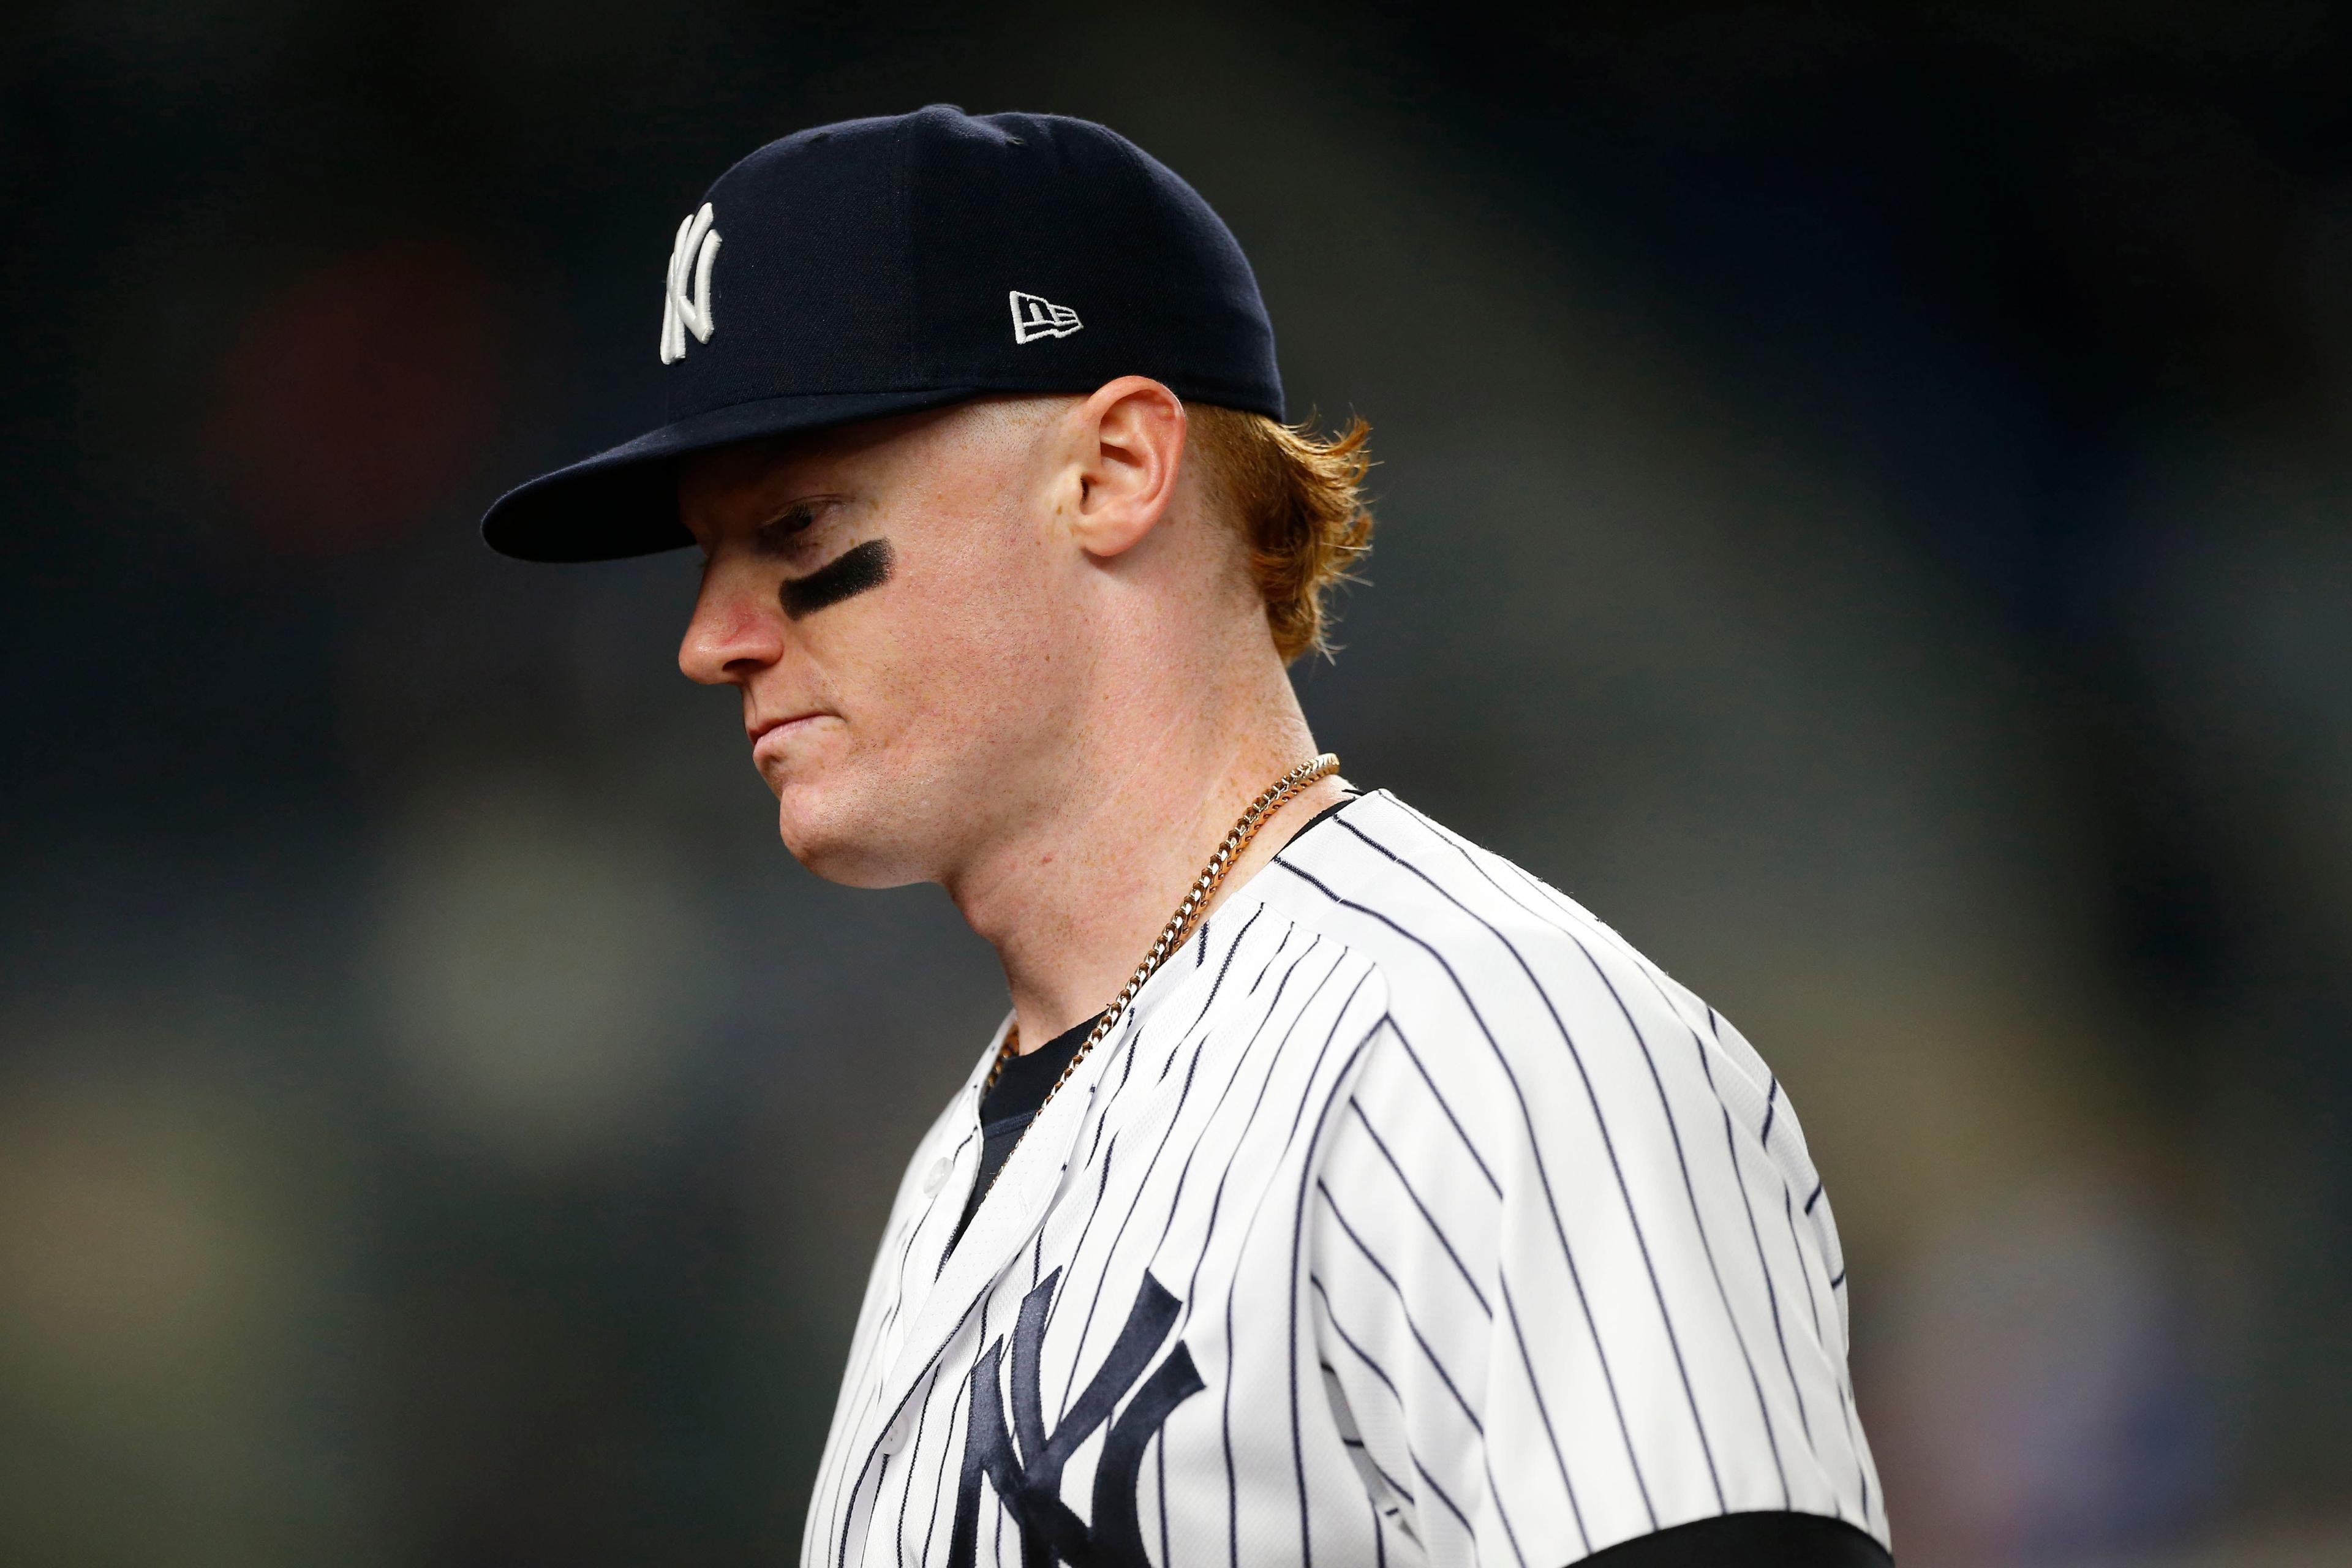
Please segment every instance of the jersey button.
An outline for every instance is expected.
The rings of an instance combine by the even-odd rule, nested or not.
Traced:
[[[950,1173],[950,1163],[946,1156],[936,1158],[926,1172],[922,1180],[922,1192],[926,1197],[935,1196],[945,1184]]]

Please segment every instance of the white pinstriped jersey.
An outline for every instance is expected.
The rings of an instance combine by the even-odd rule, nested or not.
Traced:
[[[1729,1025],[1565,896],[1381,793],[1363,796],[1291,844],[1220,908],[1042,1111],[944,1264],[981,1149],[977,1103],[995,1043],[918,1150],[897,1199],[863,1309],[804,1537],[804,1565],[1007,1565],[1481,1564],[1553,1568],[1661,1529],[1727,1513],[1780,1510],[1842,1518],[1885,1543],[1885,1514],[1848,1382],[1844,1274],[1834,1223],[1793,1112],[1760,1058]]]

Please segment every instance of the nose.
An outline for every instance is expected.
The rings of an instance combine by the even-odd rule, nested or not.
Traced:
[[[707,573],[679,649],[678,667],[688,679],[705,685],[740,683],[777,662],[782,654],[781,611],[772,597],[763,595],[736,574],[714,567]]]

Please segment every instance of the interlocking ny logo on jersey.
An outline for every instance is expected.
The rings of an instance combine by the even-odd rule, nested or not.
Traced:
[[[1142,1373],[1180,1312],[1178,1300],[1149,1273],[1104,1363],[1049,1433],[1045,1430],[1038,1381],[1042,1342],[1059,1268],[1024,1296],[1013,1336],[1010,1431],[999,1377],[1005,1342],[1000,1337],[982,1354],[970,1377],[971,1409],[948,1562],[950,1568],[973,1568],[983,1475],[1019,1527],[1024,1568],[1052,1568],[1056,1562],[1080,1568],[1149,1568],[1139,1521],[1138,1486],[1145,1448],[1178,1405],[1205,1386],[1181,1341],[1147,1380]],[[1083,1521],[1061,1500],[1061,1477],[1069,1459],[1107,1420],[1110,1422],[1094,1473],[1090,1522]],[[1123,1397],[1127,1408],[1109,1420]]]
[[[709,296],[712,268],[721,238],[713,227],[715,211],[707,201],[696,214],[680,223],[667,270],[660,352],[661,363],[670,364],[685,357],[687,331],[691,331],[698,342],[708,343],[714,330]],[[687,291],[690,277],[693,289],[691,298]]]
[[[1040,296],[1014,290],[1009,296],[1016,344],[1024,344],[1036,339],[1066,337],[1081,330],[1082,323],[1075,310],[1051,302]]]

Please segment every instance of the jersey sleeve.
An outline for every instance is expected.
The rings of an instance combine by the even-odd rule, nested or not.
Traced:
[[[1729,1026],[1606,932],[1529,922],[1496,931],[1492,963],[1453,966],[1431,1005],[1396,1008],[1334,1121],[1309,1205],[1307,1289],[1325,1388],[1350,1457],[1404,1561],[1554,1568],[1693,1522],[1748,1514],[1802,1514],[1846,1523],[1884,1549],[1885,1520],[1847,1380],[1843,1268],[1823,1197],[1780,1088]]]

